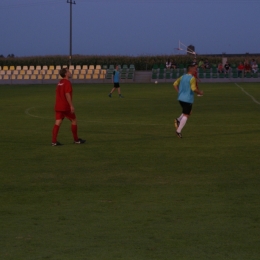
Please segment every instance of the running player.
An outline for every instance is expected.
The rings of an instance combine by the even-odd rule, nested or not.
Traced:
[[[188,66],[187,70],[187,74],[184,75],[176,80],[173,85],[175,89],[178,93],[178,99],[180,104],[182,108],[182,114],[177,118],[174,120],[176,130],[176,134],[179,138],[183,138],[181,132],[187,121],[189,116],[190,116],[192,109],[192,105],[194,101],[194,92],[200,95],[203,95],[203,92],[198,89],[196,85],[196,80],[194,76],[193,77],[195,70],[195,64],[194,66],[193,64]]]
[[[56,88],[56,93],[55,114],[56,120],[53,128],[52,135],[52,146],[57,146],[62,144],[57,141],[57,138],[60,126],[62,122],[65,117],[69,119],[71,122],[71,129],[73,136],[75,145],[76,144],[82,144],[86,141],[79,138],[78,139],[77,130],[77,123],[76,119],[75,110],[72,101],[72,86],[70,81],[68,80],[71,78],[71,74],[68,68],[62,68],[59,73],[62,78],[58,84]]]
[[[199,81],[200,83],[200,79],[198,77],[198,66],[196,62],[191,63],[195,66],[195,70],[193,76],[195,77],[196,81],[196,85],[197,89],[199,89],[198,84]],[[203,95],[197,94],[197,96],[201,96]]]
[[[108,96],[111,98],[112,97],[112,93],[117,89],[119,96],[119,98],[123,98],[123,95],[122,97],[119,83],[120,72],[119,74],[119,66],[117,65],[113,73],[113,80],[114,86],[110,92]]]

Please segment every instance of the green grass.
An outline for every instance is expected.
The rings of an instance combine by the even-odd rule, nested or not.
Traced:
[[[0,260],[48,259],[53,260],[113,260],[120,259],[125,260],[214,259],[260,259],[260,209],[259,205],[260,189],[260,176],[259,149],[260,143],[259,106],[234,84],[200,84],[205,93],[204,97],[196,98],[192,114],[183,131],[184,139],[178,139],[174,133],[173,121],[181,111],[171,84],[122,84],[123,100],[114,94],[111,100],[107,97],[112,85],[74,85],[74,100],[79,126],[79,137],[88,139],[86,145],[73,145],[69,122],[65,120],[61,127],[58,140],[66,145],[59,147],[50,147],[51,133],[54,121],[53,107],[55,86],[47,85],[23,86],[0,86],[1,114],[0,147],[1,151],[0,170]],[[241,84],[246,91],[260,101],[260,84]]]

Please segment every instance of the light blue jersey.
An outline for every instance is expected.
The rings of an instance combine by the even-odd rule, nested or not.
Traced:
[[[190,74],[185,74],[174,82],[174,86],[175,84],[179,86],[178,99],[180,101],[182,101],[188,103],[193,103],[194,101],[194,91],[196,88],[196,79]]]
[[[118,70],[114,70],[113,75],[113,82],[115,83],[119,83],[119,71]]]

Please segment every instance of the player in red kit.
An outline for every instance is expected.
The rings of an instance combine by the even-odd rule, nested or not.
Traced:
[[[196,81],[196,85],[197,89],[199,89],[198,85],[198,81],[199,83],[200,81],[198,77],[198,70],[197,72],[198,66],[196,62],[193,62],[195,63],[191,63],[195,66],[195,69],[193,75],[195,77]],[[197,94],[197,96],[203,96],[201,94]]]
[[[57,138],[60,126],[62,122],[65,117],[69,119],[71,122],[71,129],[73,136],[75,145],[76,144],[82,144],[86,141],[79,138],[78,139],[77,130],[77,124],[74,106],[73,107],[72,100],[72,86],[70,80],[69,82],[69,78],[71,78],[71,74],[68,68],[62,68],[59,73],[62,78],[58,84],[56,90],[55,116],[56,118],[55,124],[53,128],[52,135],[52,146],[57,146],[62,144],[57,141]]]

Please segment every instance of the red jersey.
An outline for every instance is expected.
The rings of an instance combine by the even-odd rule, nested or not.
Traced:
[[[55,111],[70,111],[71,109],[69,104],[66,98],[66,93],[69,93],[72,100],[72,86],[70,81],[66,79],[61,79],[56,88],[56,96]]]
[[[244,66],[245,65],[241,64],[238,66],[238,70],[244,70]]]
[[[245,64],[244,67],[245,70],[251,70],[251,68],[250,64]]]
[[[196,82],[196,87],[198,87],[198,83],[197,78],[198,80],[198,73],[196,69],[193,74],[194,78],[195,76]]]

